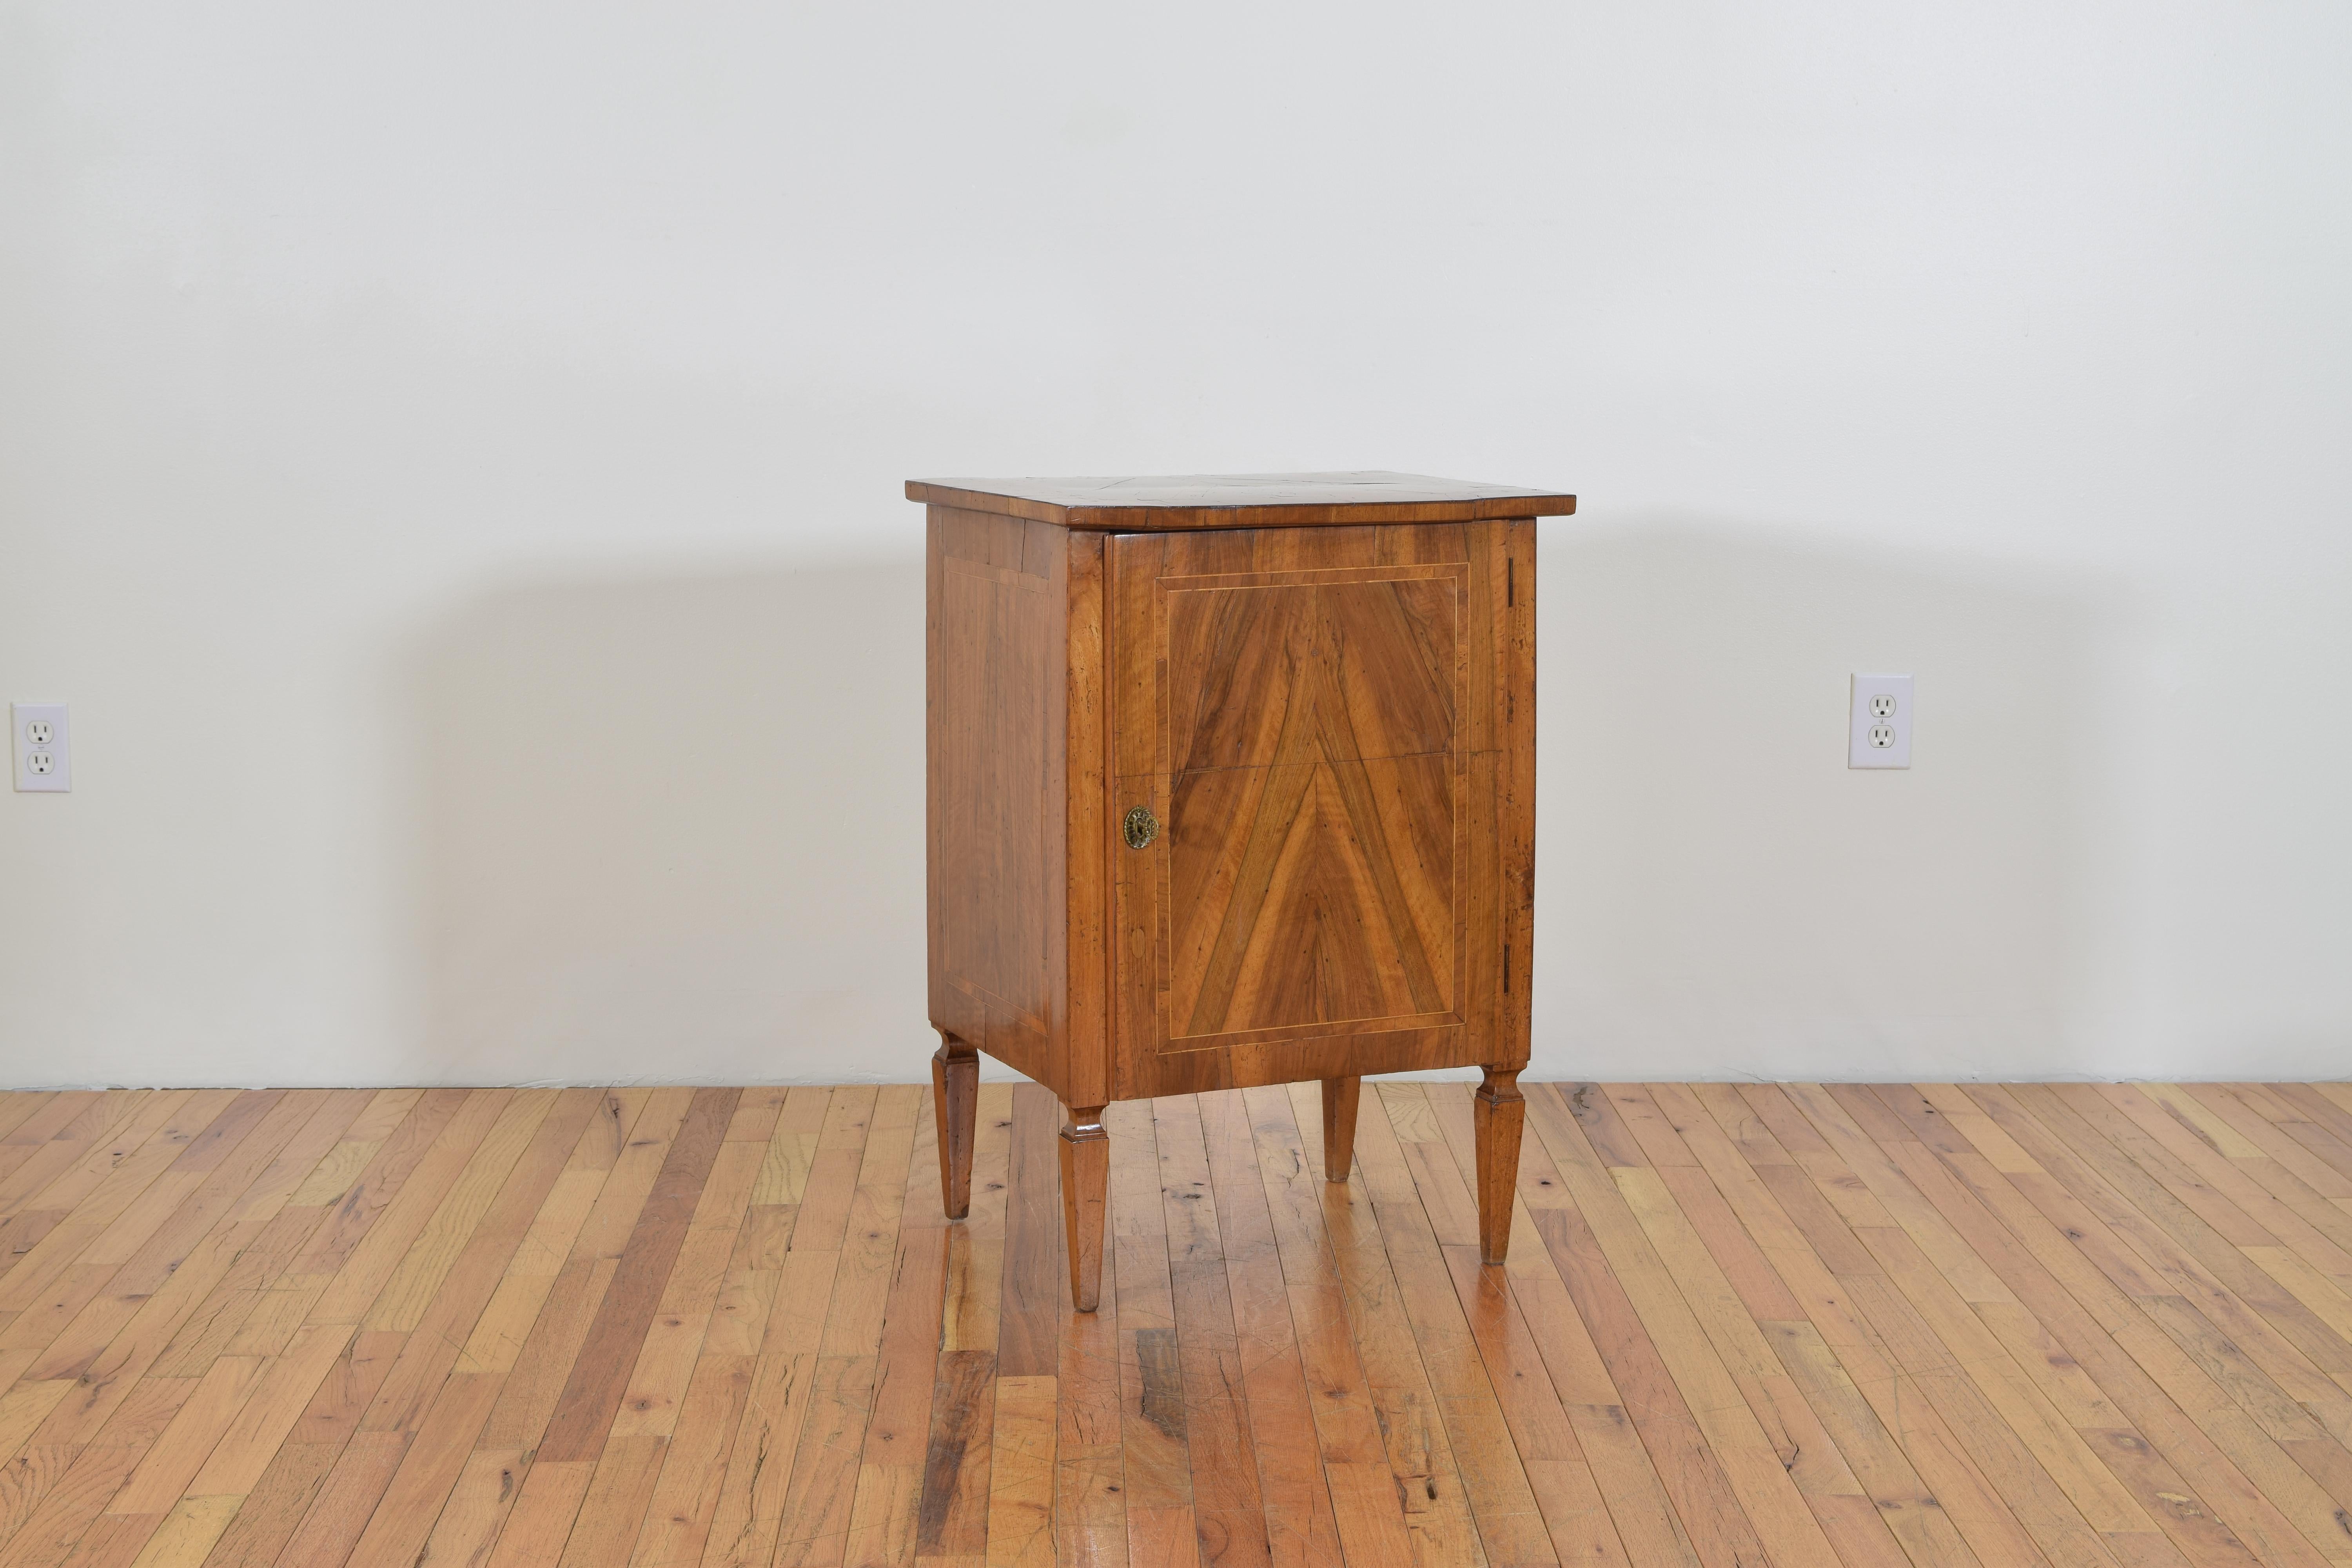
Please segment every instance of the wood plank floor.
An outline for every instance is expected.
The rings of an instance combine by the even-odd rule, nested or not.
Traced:
[[[1533,1086],[1510,1267],[1477,1266],[1466,1088],[1391,1083],[1363,1096],[1355,1178],[1326,1186],[1312,1085],[1112,1107],[1113,1226],[1098,1315],[1066,1312],[1052,1100],[1039,1089],[984,1087],[970,1221],[942,1219],[925,1090],[911,1087],[0,1094],[0,1568],[456,1568],[942,1564],[1655,1564],[1679,1568],[2352,1563],[2352,1086]]]

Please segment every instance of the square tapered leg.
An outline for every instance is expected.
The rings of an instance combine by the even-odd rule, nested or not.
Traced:
[[[1506,1261],[1512,1223],[1513,1205],[1525,1115],[1525,1101],[1516,1081],[1519,1068],[1503,1069],[1488,1067],[1474,1099],[1474,1123],[1481,1258],[1484,1264],[1499,1265]]]
[[[942,1031],[942,1044],[932,1058],[938,1146],[944,1212],[950,1220],[967,1217],[976,1123],[978,1057],[973,1047]]]
[[[1320,1079],[1326,1181],[1337,1184],[1346,1184],[1350,1173],[1361,1081],[1360,1076]]]
[[[1059,1143],[1061,1182],[1073,1303],[1076,1310],[1091,1312],[1098,1306],[1108,1167],[1108,1137],[1099,1120],[1103,1107],[1068,1108]]]

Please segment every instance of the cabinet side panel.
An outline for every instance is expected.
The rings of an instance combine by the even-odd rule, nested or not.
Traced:
[[[1060,738],[1063,612],[1059,551],[1027,537],[1021,521],[930,508],[928,658],[929,932],[932,1020],[1030,1076],[1044,1078],[1057,1012],[1054,980],[1060,946],[1063,779]]]
[[[949,813],[942,671],[948,634],[943,623],[946,531],[941,507],[927,508],[926,595],[926,878],[928,1012],[931,1025],[975,1044],[985,1035],[984,1012],[970,998],[948,986],[946,976],[946,925],[948,862],[944,847]]]

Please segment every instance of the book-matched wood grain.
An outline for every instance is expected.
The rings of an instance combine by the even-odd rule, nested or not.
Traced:
[[[1169,844],[1161,917],[1168,928],[1168,1050],[1257,1030],[1377,1026],[1387,1020],[1449,1026],[1456,979],[1454,767],[1443,755],[1202,772],[1174,779],[1168,792]]]
[[[1515,988],[1508,971],[1531,901],[1533,523],[1526,521],[1113,536],[1109,547],[1113,816],[1142,805],[1160,821],[1156,841],[1112,851],[1118,944],[1114,1089],[1145,1094],[1465,1064],[1513,1066],[1525,1058],[1524,962]]]
[[[1316,571],[1210,573],[1197,569],[1227,563],[1179,547],[1159,561],[1160,647],[1168,698],[1159,773],[1451,753],[1465,626],[1466,570],[1448,563]]]

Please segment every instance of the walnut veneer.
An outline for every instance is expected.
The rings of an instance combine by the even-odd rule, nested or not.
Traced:
[[[1534,774],[1534,518],[1573,511],[1571,496],[1391,473],[910,482],[908,497],[928,504],[928,843],[930,1019],[943,1038],[934,1066],[945,1208],[961,1218],[968,1204],[978,1051],[1050,1087],[1066,1109],[1060,1149],[1073,1297],[1082,1310],[1095,1306],[1108,1156],[1100,1110],[1115,1100],[1319,1079],[1328,1177],[1346,1180],[1361,1075],[1475,1064],[1486,1070],[1475,1113],[1482,1256],[1503,1260],[1523,1108],[1515,1079],[1528,1058]]]

